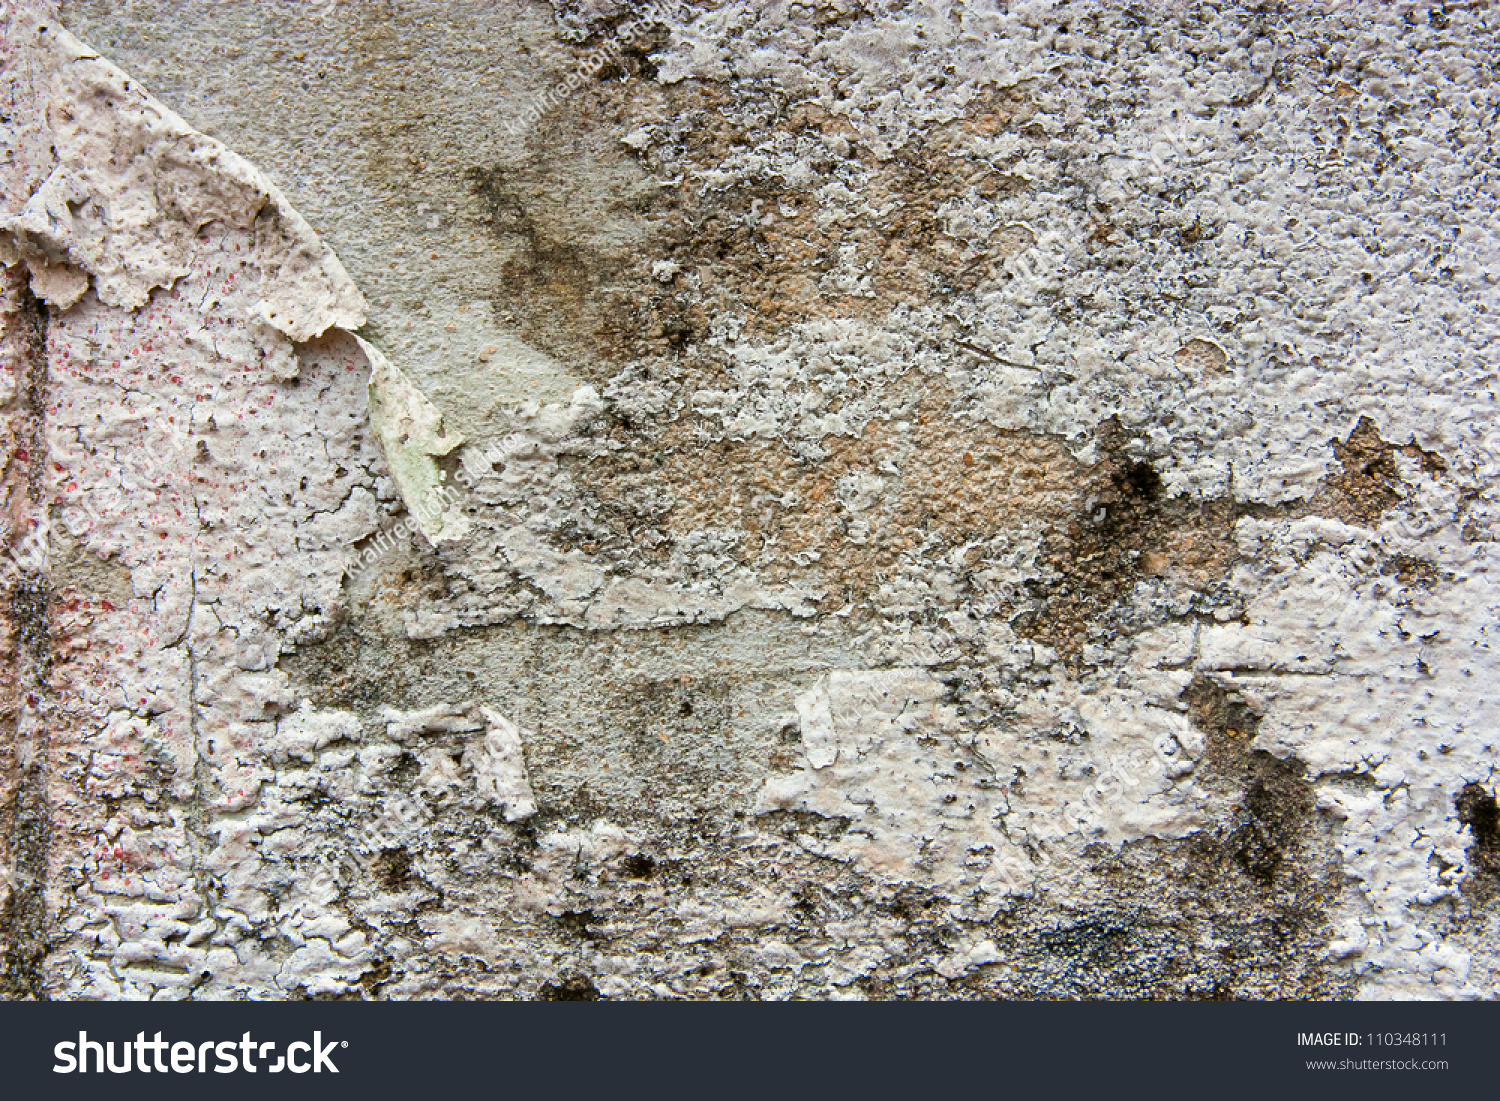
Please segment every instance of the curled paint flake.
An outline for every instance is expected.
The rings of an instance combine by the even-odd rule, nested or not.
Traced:
[[[468,754],[468,762],[475,772],[477,790],[491,801],[500,804],[505,820],[512,823],[534,815],[537,808],[525,766],[522,729],[503,715],[491,708],[482,706],[480,710],[488,727],[482,746],[474,746]]]
[[[202,232],[214,226],[256,230],[263,286],[253,313],[293,340],[309,340],[334,326],[355,329],[365,321],[365,301],[337,258],[262,172],[217,141],[195,130],[121,71],[56,24],[35,30],[39,50],[50,52],[54,70],[46,109],[55,160],[51,170],[17,213],[0,218],[31,268],[37,292],[64,309],[82,296],[81,272],[90,274],[99,301],[128,310],[140,309],[156,287],[169,287],[189,272]],[[79,270],[69,279],[45,273],[61,265]]]
[[[377,349],[356,337],[370,364],[369,401],[371,424],[404,502],[430,541],[459,539],[468,528],[465,519],[448,505],[448,496],[443,490],[444,475],[435,460],[451,452],[463,442],[461,434],[444,431],[441,413],[417,387]]]
[[[228,230],[254,232],[260,279],[244,328],[262,350],[263,366],[281,381],[299,374],[293,343],[313,340],[336,329],[355,330],[365,322],[366,302],[339,260],[263,173],[223,144],[195,130],[123,72],[35,8],[7,22],[7,37],[27,41],[34,55],[50,62],[45,111],[36,122],[50,137],[49,154],[24,177],[8,179],[9,201],[0,202],[0,262],[26,261],[33,292],[59,311],[72,308],[91,287],[101,304],[133,312],[145,306],[153,290],[172,287],[193,270],[196,256]],[[377,350],[359,340],[370,366],[369,401],[372,426],[406,506],[430,541],[457,539],[468,525],[451,509],[435,459],[457,448],[463,437],[443,432],[441,412]]]

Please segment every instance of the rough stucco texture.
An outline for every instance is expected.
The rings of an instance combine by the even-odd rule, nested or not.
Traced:
[[[1482,5],[775,2],[664,4],[324,0],[317,4],[0,2],[0,532],[5,546],[0,636],[0,993],[10,997],[1492,997],[1500,993],[1500,835],[1496,811],[1497,411],[1500,12]]]

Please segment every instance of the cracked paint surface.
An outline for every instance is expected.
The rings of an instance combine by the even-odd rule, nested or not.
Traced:
[[[1228,5],[1144,14],[1120,5],[725,4],[678,9],[528,128],[495,126],[620,33],[624,5],[341,4],[315,22],[268,5],[6,7],[7,152],[1,175],[6,573],[3,988],[10,997],[1495,996],[1494,723],[1495,323],[1494,13],[1415,4],[1270,15]],[[62,26],[149,81],[181,119]],[[256,112],[230,111],[212,82],[227,79]],[[385,539],[405,513],[423,533]]]

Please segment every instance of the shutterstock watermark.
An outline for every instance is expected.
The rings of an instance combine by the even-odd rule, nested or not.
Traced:
[[[457,509],[463,501],[463,492],[450,482],[436,487],[422,500],[412,504],[401,519],[391,526],[370,537],[362,550],[356,552],[345,568],[351,580],[389,553],[402,542],[447,513]],[[506,450],[503,442],[482,451],[470,448],[461,451],[456,479],[466,489],[471,489],[477,480],[505,458]]]
[[[532,127],[549,111],[560,105],[585,85],[607,69],[618,64],[627,53],[644,45],[651,28],[670,24],[674,17],[684,22],[698,14],[688,7],[668,0],[649,0],[632,8],[631,18],[616,26],[603,44],[577,61],[566,77],[541,93],[531,97],[520,112],[506,119],[504,126],[515,137]]]
[[[76,1040],[59,1041],[54,1047],[53,1074],[126,1073],[223,1074],[242,1073],[341,1073],[331,1057],[335,1050],[348,1047],[348,1041],[323,1042],[321,1030],[313,1032],[311,1041],[293,1041],[278,1055],[276,1041],[257,1042],[248,1030],[237,1040],[193,1042],[164,1040],[158,1030],[150,1041],[143,1030],[132,1040],[119,1041],[119,1061],[116,1057],[116,1041],[91,1040],[86,1031],[80,1031]]]
[[[401,795],[383,807],[377,820],[358,825],[331,862],[323,862],[308,875],[307,886],[315,893],[337,890],[340,884],[358,881],[363,873],[358,854],[376,855],[400,845],[428,816],[428,812],[414,796]]]

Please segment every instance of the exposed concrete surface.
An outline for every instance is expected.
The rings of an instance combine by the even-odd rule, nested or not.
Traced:
[[[1492,997],[1499,993],[1495,752],[1496,333],[1498,17],[1489,7],[884,3],[657,4],[643,22],[618,3],[43,3],[2,2],[5,160],[0,165],[0,431],[5,435],[0,990],[9,997]]]

